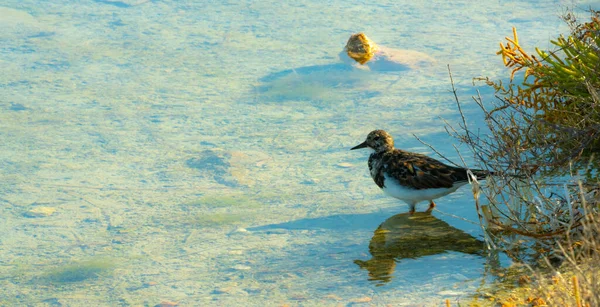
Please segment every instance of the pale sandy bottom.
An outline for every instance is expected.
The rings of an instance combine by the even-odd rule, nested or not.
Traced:
[[[471,100],[473,76],[505,77],[500,58],[494,55],[499,43],[515,24],[526,47],[547,46],[548,39],[565,30],[557,16],[562,2],[512,1],[482,5],[471,1],[390,2],[362,5],[339,1],[252,2],[106,1],[5,1],[0,9],[0,66],[0,234],[0,306],[154,306],[162,302],[176,302],[183,306],[206,305],[331,306],[355,304],[421,306],[441,305],[446,298],[454,302],[474,293],[484,278],[484,258],[455,252],[397,261],[391,281],[379,287],[353,261],[370,258],[369,243],[377,227],[392,215],[406,211],[406,206],[380,192],[368,175],[365,153],[348,151],[376,127],[391,132],[400,148],[431,154],[430,150],[411,137],[414,133],[454,159],[458,159],[440,117],[457,124],[458,120],[447,72],[450,63],[460,98],[467,103],[472,125],[481,125]],[[330,69],[350,33],[364,31],[375,41],[387,46],[424,52],[437,60],[436,64],[418,71],[378,74]],[[439,210],[477,221],[472,199],[466,187],[437,201]],[[479,238],[479,226],[435,212],[450,225]],[[492,100],[488,88],[481,93]],[[294,68],[293,73],[277,74]]]

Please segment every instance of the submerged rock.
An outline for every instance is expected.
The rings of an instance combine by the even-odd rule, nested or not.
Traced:
[[[412,50],[395,49],[377,45],[373,42],[363,33],[352,34],[339,56],[342,62],[320,65],[313,65],[289,69],[270,74],[260,79],[261,85],[257,87],[257,92],[266,99],[283,101],[288,100],[294,100],[303,101],[307,100],[326,101],[333,101],[347,97],[340,93],[350,89],[355,90],[368,97],[380,94],[370,82],[377,85],[377,81],[370,72],[398,72],[419,69],[435,62],[433,58],[424,53]]]
[[[201,170],[200,175],[204,177],[210,178],[218,183],[232,187],[236,187],[240,185],[247,186],[253,186],[257,178],[249,176],[251,169],[258,166],[260,162],[268,158],[265,154],[258,152],[227,151],[222,149],[208,149],[199,153],[198,156],[187,160],[186,165],[191,168]]]
[[[36,207],[24,213],[25,218],[26,217],[33,218],[46,217],[51,216],[56,210],[56,208],[50,207]]]

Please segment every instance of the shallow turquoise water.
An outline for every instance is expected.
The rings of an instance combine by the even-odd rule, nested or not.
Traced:
[[[440,305],[447,298],[453,302],[467,299],[484,281],[486,258],[456,251],[408,259],[397,254],[386,283],[374,279],[354,261],[366,261],[373,256],[369,246],[380,224],[407,210],[406,205],[382,195],[367,173],[367,152],[350,152],[373,128],[389,130],[400,148],[431,154],[431,150],[414,139],[413,133],[453,159],[459,160],[440,118],[459,123],[446,67],[450,64],[460,99],[466,103],[472,126],[480,125],[470,97],[474,92],[470,78],[484,76],[497,79],[506,75],[499,57],[494,55],[500,42],[516,25],[524,47],[547,47],[549,39],[566,30],[558,16],[571,1],[496,1],[487,4],[468,1],[394,1],[366,4],[358,1],[232,2],[152,1],[7,1],[0,8],[0,64],[0,215],[0,306],[153,306],[163,302],[177,302],[182,306],[207,305],[346,305],[364,302],[375,305]],[[338,63],[337,55],[351,33],[363,31],[381,45],[424,52],[437,60],[431,67],[394,73],[376,73],[311,69]],[[454,230],[480,238],[480,227],[446,213],[477,221],[474,203],[467,188],[439,200],[437,216]],[[489,89],[482,88],[484,98],[493,99]],[[474,163],[470,154],[463,153],[468,163]],[[593,3],[577,2],[580,8]]]

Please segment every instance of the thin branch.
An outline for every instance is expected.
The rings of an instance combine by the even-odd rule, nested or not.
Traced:
[[[451,164],[457,167],[462,167],[450,160],[445,156],[438,151],[431,145],[420,139],[417,135],[413,134],[413,135],[419,142],[428,147],[432,150],[439,156]]]

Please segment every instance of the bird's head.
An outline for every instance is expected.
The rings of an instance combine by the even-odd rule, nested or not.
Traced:
[[[375,130],[370,132],[364,142],[350,149],[352,150],[364,148],[369,148],[377,152],[381,152],[391,150],[394,148],[394,142],[392,136],[383,130]]]

